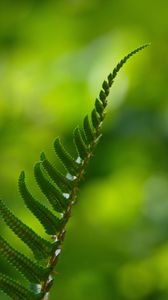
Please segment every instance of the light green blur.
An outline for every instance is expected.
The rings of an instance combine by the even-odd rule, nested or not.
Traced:
[[[168,294],[168,94],[167,90],[168,76],[168,23],[167,19],[168,5],[166,0],[159,1],[111,0],[59,0],[37,1],[33,0],[0,1],[0,195],[18,216],[42,235],[44,230],[24,206],[17,189],[17,179],[21,170],[25,170],[28,184],[34,196],[46,203],[36,186],[33,176],[33,165],[39,158],[40,153],[43,149],[53,163],[55,158],[51,143],[58,134],[73,153],[71,136],[75,126],[81,123],[85,114],[90,112],[103,81],[120,59],[130,51],[144,43],[151,42],[151,46],[131,59],[120,73],[110,94],[108,112],[104,128],[104,135],[98,147],[97,152],[90,165],[85,180],[82,184],[78,202],[68,226],[66,239],[59,263],[51,300],[168,300]],[[1,220],[1,232],[12,245],[30,256],[29,250],[11,232]],[[1,259],[1,271],[21,279],[11,266]],[[0,300],[10,299],[0,292]]]

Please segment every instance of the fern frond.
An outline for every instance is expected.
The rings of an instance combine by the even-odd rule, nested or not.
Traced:
[[[52,254],[54,247],[55,246],[48,241],[42,238],[38,235],[35,232],[22,222],[13,214],[10,211],[0,199],[0,213],[3,218],[5,222],[11,229],[23,242],[27,244],[27,245],[32,251],[37,259],[42,258],[40,259],[46,258]]]
[[[69,173],[75,176],[76,175],[78,171],[80,166],[79,165],[72,157],[64,148],[62,144],[59,139],[60,138],[56,138],[55,142],[54,143],[54,148],[56,153],[58,157],[61,161]]]
[[[63,225],[63,221],[56,217],[50,210],[33,198],[26,186],[25,181],[25,173],[23,172],[21,172],[18,182],[19,190],[22,197],[26,205],[30,210],[37,218],[43,226],[45,229],[46,233],[50,234],[48,235],[53,235],[57,233],[61,229]]]
[[[39,283],[44,280],[48,277],[51,271],[51,268],[47,267],[48,268],[44,268],[35,263],[31,260],[21,253],[17,251],[13,248],[0,236],[0,253],[16,268],[31,282]]]
[[[60,191],[47,180],[42,172],[40,165],[40,163],[36,163],[34,167],[34,173],[36,181],[38,184],[42,192],[46,197],[52,206],[55,211],[60,212],[62,213],[66,208],[68,204],[68,202],[67,200]]]
[[[105,111],[107,104],[107,99],[111,87],[115,78],[119,71],[129,58],[141,50],[148,46],[148,43],[132,51],[121,60],[103,83],[99,96],[96,100],[90,118],[87,116],[84,118],[82,131],[78,127],[75,129],[73,137],[75,146],[79,156],[75,159],[67,152],[58,138],[55,139],[54,146],[55,152],[65,168],[68,172],[66,176],[56,170],[47,159],[44,153],[41,154],[41,161],[37,163],[34,168],[34,173],[36,181],[41,190],[60,217],[56,217],[49,209],[33,198],[26,185],[24,172],[22,172],[19,178],[19,190],[24,201],[27,207],[40,222],[46,230],[47,234],[52,235],[53,243],[42,238],[26,225],[22,222],[6,207],[4,203],[0,199],[0,213],[6,223],[11,229],[33,252],[36,260],[43,259],[47,259],[47,264],[46,268],[32,261],[21,253],[12,248],[3,238],[0,238],[0,253],[12,264],[32,283],[36,284],[40,283],[41,289],[41,293],[37,293],[30,291],[22,286],[17,282],[5,275],[0,274],[0,288],[11,297],[15,300],[41,300],[46,298],[53,283],[53,277],[52,279],[53,270],[57,263],[64,239],[65,233],[65,226],[71,215],[71,210],[76,201],[80,182],[84,175],[91,157],[92,157],[98,141],[101,136],[101,130],[105,115]],[[50,178],[54,182],[50,183]]]
[[[42,165],[49,176],[53,181],[59,188],[62,192],[68,192],[72,190],[73,186],[73,182],[71,181],[61,173],[55,168],[52,165],[48,160],[43,152],[40,157],[41,159]]]
[[[14,280],[8,276],[1,273],[0,274],[0,289],[14,300],[41,300],[43,297],[44,293],[35,294],[31,291],[22,286],[22,285],[17,282],[19,281]]]

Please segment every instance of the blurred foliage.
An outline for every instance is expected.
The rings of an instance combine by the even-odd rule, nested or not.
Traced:
[[[117,79],[110,97],[110,103],[103,136],[80,192],[80,200],[73,213],[60,262],[51,299],[74,300],[166,300],[168,296],[168,184],[168,112],[167,73],[168,65],[167,46],[168,40],[167,1],[100,0],[96,0],[18,1],[0,1],[0,151],[1,155],[0,184],[1,196],[16,213],[27,223],[43,234],[42,228],[24,207],[17,190],[17,177],[22,169],[26,170],[32,192],[39,198],[40,194],[34,182],[32,168],[34,162],[38,160],[40,151],[44,149],[52,161],[55,157],[51,145],[55,136],[60,135],[71,148],[71,133],[74,127],[92,107],[103,80],[122,56],[137,46],[149,41],[153,45],[135,58],[126,66]],[[1,223],[1,232],[15,247],[19,247],[21,251],[28,252],[27,248]],[[15,274],[14,270],[2,260],[1,269],[5,272]],[[10,299],[0,293],[0,300]]]

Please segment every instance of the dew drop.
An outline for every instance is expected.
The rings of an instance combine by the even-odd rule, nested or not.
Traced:
[[[42,288],[41,284],[36,284],[30,283],[30,288],[35,294],[39,294],[41,291],[41,286]]]
[[[66,176],[66,178],[70,180],[71,181],[75,180],[76,178],[76,176],[74,176],[69,173],[67,173]]]
[[[44,300],[48,300],[49,298],[49,293],[47,292],[44,296]]]
[[[68,193],[63,193],[64,198],[68,199],[70,196],[70,194]]]
[[[57,235],[52,235],[52,237],[51,237],[54,242],[58,241]]]
[[[50,275],[49,274],[48,282],[52,281],[53,277]]]
[[[55,255],[56,257],[60,254],[61,250],[62,249],[58,249],[55,251]]]
[[[80,164],[82,160],[80,156],[78,156],[76,160],[77,163]]]
[[[41,284],[36,284],[36,292],[37,294],[41,292],[41,286],[42,288]]]

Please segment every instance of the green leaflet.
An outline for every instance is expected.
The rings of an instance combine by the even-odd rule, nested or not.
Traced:
[[[92,129],[90,124],[88,115],[86,115],[83,122],[84,133],[86,137],[88,144],[91,144],[93,142],[94,138],[94,133]]]
[[[43,298],[44,294],[45,293],[35,294],[18,283],[18,281],[14,280],[8,276],[1,273],[0,274],[0,289],[2,290],[14,300],[40,300]]]
[[[91,115],[93,127],[97,130],[99,126],[101,121],[100,120],[99,116],[98,116],[95,107],[92,111],[92,114]]]
[[[95,104],[96,111],[98,112],[100,117],[101,121],[103,120],[102,116],[104,109],[104,108],[100,100],[98,99],[96,99]]]
[[[107,78],[108,80],[109,87],[111,87],[114,81],[114,78],[112,73],[110,73]]]
[[[42,165],[47,173],[54,182],[60,189],[63,192],[67,192],[71,191],[73,186],[73,182],[69,180],[61,173],[55,168],[52,165],[47,159],[44,153],[42,153],[40,159],[41,157]]]
[[[110,85],[109,87],[109,82],[108,82],[104,80],[103,84],[102,85],[104,91],[107,97],[109,95],[109,91]]]
[[[68,171],[71,175],[76,175],[78,173],[80,165],[74,160],[71,156],[64,148],[59,139],[60,138],[56,138],[55,142],[54,143],[54,148],[57,155],[63,164],[64,166]]]
[[[25,176],[24,172],[21,172],[18,183],[20,193],[26,205],[31,211],[38,219],[43,226],[44,226],[46,233],[53,235],[54,235],[61,229],[63,225],[63,221],[57,218],[50,210],[40,203],[34,199],[28,190],[25,183]]]
[[[45,269],[32,261],[21,253],[12,248],[1,236],[0,238],[0,252],[9,262],[10,263],[18,269],[28,280],[32,282],[39,283],[43,280],[46,279],[50,272],[51,271],[49,267]]]
[[[37,259],[41,259],[46,258],[51,255],[54,249],[54,244],[52,244],[35,233],[35,232],[22,222],[10,212],[10,210],[6,207],[2,201],[1,199],[0,202],[0,213],[3,218],[5,222],[11,229],[23,242],[27,244],[27,245],[33,252],[36,258]]]
[[[78,126],[74,131],[74,140],[76,148],[80,157],[80,158],[84,160],[87,157],[88,153],[88,149],[82,137],[82,135]]]
[[[99,96],[99,98],[102,103],[105,108],[107,104],[106,97],[107,99],[107,97],[106,93],[102,90],[101,89]]]
[[[66,208],[68,204],[68,202],[67,200],[60,191],[49,182],[44,176],[40,167],[40,163],[36,163],[34,169],[34,174],[37,182],[42,192],[46,197],[54,209],[55,210],[58,212],[63,212]]]

